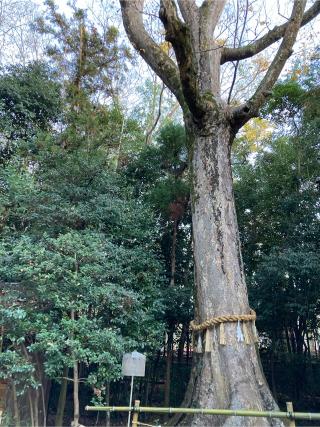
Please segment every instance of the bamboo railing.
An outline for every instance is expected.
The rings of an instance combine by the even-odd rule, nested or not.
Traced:
[[[288,419],[291,421],[290,426],[295,426],[294,420],[308,420],[312,421],[316,420],[320,420],[320,413],[300,412],[293,412],[292,402],[287,402],[287,411],[265,411],[247,410],[241,409],[237,410],[229,409],[185,408],[154,407],[146,407],[140,406],[140,401],[135,401],[135,405],[133,407],[127,406],[87,406],[84,408],[88,411],[124,412],[132,412],[136,415],[133,420],[134,421],[133,426],[138,425],[138,413],[150,413],[173,414],[179,413],[186,414],[220,415],[229,416],[249,417],[270,418]]]

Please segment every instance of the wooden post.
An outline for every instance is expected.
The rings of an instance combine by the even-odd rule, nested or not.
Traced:
[[[132,427],[138,427],[138,422],[139,412],[134,409],[133,413],[132,422]],[[140,400],[135,400],[134,403],[134,408],[139,408],[140,404]]]
[[[293,406],[292,402],[286,402],[287,412],[293,413]],[[289,419],[289,427],[296,427],[295,419]]]

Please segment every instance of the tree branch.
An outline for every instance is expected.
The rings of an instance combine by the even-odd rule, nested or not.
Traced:
[[[227,103],[230,104],[232,93],[236,80],[239,65],[240,61],[238,59],[234,65],[234,70],[233,77],[228,97]],[[244,22],[242,28],[242,29],[239,40],[239,45],[241,44],[245,29],[247,21],[248,12],[249,6],[249,0],[246,0],[246,7],[245,11]],[[237,3],[237,25],[238,27],[239,9],[239,3]],[[234,42],[234,46],[236,41],[237,31],[236,33]]]
[[[186,111],[186,106],[180,81],[178,68],[168,55],[159,47],[149,35],[144,27],[142,15],[144,0],[120,0],[122,14],[124,26],[129,39],[136,50],[150,66],[157,75],[161,78],[164,83],[176,97],[183,110]]]
[[[184,20],[188,25],[192,25],[195,20],[194,18],[197,17],[198,13],[198,8],[194,0],[178,0],[178,3],[181,14]]]
[[[161,115],[162,99],[165,87],[165,86],[163,83],[161,89],[160,93],[159,98],[158,110],[157,115],[154,121],[151,125],[151,126],[148,131],[147,129],[145,140],[146,145],[149,145],[151,142],[151,138],[152,134],[158,123],[160,119]]]
[[[176,6],[173,0],[161,0],[160,7],[159,16],[166,30],[166,40],[172,44],[177,59],[184,98],[188,106],[190,111],[197,120],[201,120],[206,114],[208,110],[208,107],[201,97],[198,85],[198,74],[196,58],[195,58],[193,50],[190,29],[190,24],[187,25],[179,19],[177,12]]]
[[[204,0],[200,8],[201,24],[206,26],[208,34],[212,35],[219,21],[221,15],[225,6],[226,0],[218,0],[220,1],[212,0]]]
[[[222,52],[221,60],[221,64],[224,64],[225,62],[232,61],[242,60],[253,56],[257,54],[281,39],[284,35],[291,21],[290,20],[284,24],[275,27],[266,34],[259,39],[252,43],[241,47],[235,48],[224,48]],[[301,23],[301,26],[304,26],[317,16],[320,12],[320,0],[316,0],[314,4],[304,13]]]
[[[291,16],[285,31],[282,42],[267,72],[262,80],[253,96],[244,104],[233,109],[231,113],[231,123],[235,133],[251,118],[257,116],[260,108],[270,94],[273,86],[277,80],[287,60],[293,52],[292,48],[294,44],[301,25],[304,10],[307,0],[294,0]]]

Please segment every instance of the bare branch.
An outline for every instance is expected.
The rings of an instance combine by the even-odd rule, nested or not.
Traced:
[[[246,123],[249,119],[258,115],[259,110],[271,92],[273,86],[277,80],[287,60],[293,52],[292,49],[302,22],[303,14],[307,0],[295,0],[293,6],[291,16],[285,31],[282,42],[268,70],[257,89],[254,95],[244,104],[239,107],[233,109],[231,115],[231,122],[235,132]]]
[[[266,34],[259,39],[254,42],[244,46],[236,48],[224,48],[222,52],[221,61],[221,65],[228,61],[233,61],[246,59],[251,57],[262,51],[273,44],[281,39],[284,35],[291,22],[290,20],[284,24],[275,27]],[[301,23],[301,26],[304,26],[317,16],[320,12],[320,0],[316,0],[314,4],[304,13]]]
[[[240,61],[238,60],[234,66],[234,70],[233,77],[229,93],[227,103],[230,104],[233,88],[235,84],[237,75],[237,73]],[[246,25],[247,21],[248,12],[249,6],[248,0],[246,0],[246,6],[244,20],[243,24],[242,29],[239,40],[239,45],[241,44]],[[237,3],[237,17],[239,14],[239,3]],[[237,26],[238,24],[238,19],[237,21]],[[235,43],[236,39],[234,42]]]
[[[157,44],[149,35],[144,27],[142,15],[144,0],[120,0],[121,7],[124,26],[129,39],[134,47],[138,52],[176,97],[184,111],[186,107],[179,77],[179,72],[177,66],[170,58]]]

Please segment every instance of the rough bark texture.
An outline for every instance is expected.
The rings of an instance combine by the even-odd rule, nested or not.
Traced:
[[[160,0],[159,16],[165,29],[166,38],[174,49],[177,65],[163,53],[147,33],[142,21],[143,0],[120,0],[124,25],[129,38],[137,50],[176,96],[183,110],[189,141],[189,153],[191,161],[193,188],[192,194],[195,273],[195,318],[197,322],[202,322],[214,316],[249,313],[248,297],[243,270],[233,192],[230,154],[232,141],[237,131],[251,118],[257,115],[261,106],[265,101],[291,53],[300,26],[308,22],[320,12],[319,0],[304,14],[306,0],[293,0],[291,18],[283,25],[267,32],[263,37],[248,45],[236,49],[230,48],[221,49],[212,36],[226,1],[205,0],[200,7],[192,0]],[[271,410],[276,408],[276,404],[270,392],[264,377],[255,345],[236,341],[236,324],[228,322],[225,326],[226,345],[214,344],[213,351],[194,355],[190,382],[182,406],[187,407]],[[229,60],[240,60],[254,55],[281,39],[281,44],[264,78],[256,91],[248,101],[239,107],[231,109],[220,98],[220,64]],[[213,417],[200,415],[186,418],[182,422],[187,425],[200,426],[222,425],[227,426],[257,426],[257,418]],[[279,420],[259,419],[259,426],[282,425]],[[181,417],[175,415],[170,424],[181,422]]]
[[[199,323],[214,316],[249,313],[248,299],[242,263],[233,191],[230,155],[230,125],[223,120],[215,125],[211,125],[212,132],[208,135],[203,135],[199,132],[194,133],[193,176],[193,224],[196,294],[196,319]],[[191,376],[188,393],[191,399],[188,404],[195,407],[218,408],[253,408],[259,410],[276,409],[276,405],[269,390],[260,366],[256,348],[254,342],[250,345],[237,341],[236,324],[230,323],[225,325],[226,345],[214,344],[211,353],[194,354],[194,368]],[[249,426],[256,425],[256,419],[233,417],[227,419],[222,417],[195,416],[185,421],[187,425],[201,426],[212,425],[239,426]],[[259,425],[281,425],[280,422],[259,419]]]

